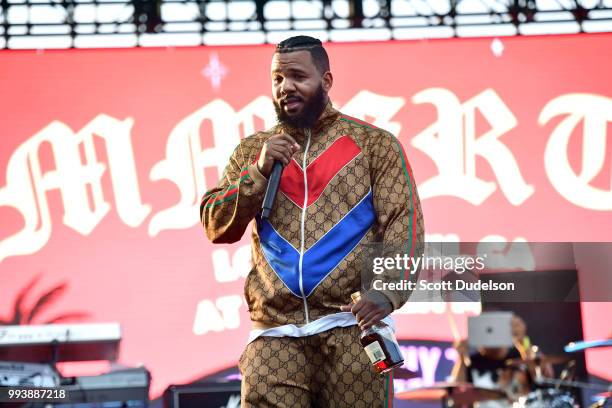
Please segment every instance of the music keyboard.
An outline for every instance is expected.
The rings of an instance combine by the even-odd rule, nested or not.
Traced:
[[[102,323],[100,324],[59,324],[15,326],[0,326],[0,360],[30,362],[112,360],[117,360],[119,345],[121,338],[121,330],[118,323]]]

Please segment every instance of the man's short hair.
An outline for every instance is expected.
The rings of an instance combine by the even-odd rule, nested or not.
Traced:
[[[330,70],[329,59],[328,55],[319,39],[308,36],[301,35],[288,38],[279,43],[276,48],[276,53],[287,53],[305,50],[310,53],[312,60],[318,71],[322,74]]]

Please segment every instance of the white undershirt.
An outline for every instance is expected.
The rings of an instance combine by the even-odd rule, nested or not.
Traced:
[[[298,326],[291,324],[276,327],[268,329],[252,329],[249,335],[248,344],[260,336],[281,337],[304,337],[320,333],[336,327],[347,327],[357,325],[356,317],[350,312],[341,312],[325,316],[302,326]],[[395,325],[393,320],[390,315],[381,320],[385,323],[390,326],[393,331],[395,331]]]

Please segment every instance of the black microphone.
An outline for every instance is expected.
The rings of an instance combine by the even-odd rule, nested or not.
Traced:
[[[275,160],[271,173],[269,177],[268,183],[262,206],[262,212],[261,219],[268,219],[275,200],[275,198],[280,182],[281,176],[283,169],[283,165],[281,161]]]

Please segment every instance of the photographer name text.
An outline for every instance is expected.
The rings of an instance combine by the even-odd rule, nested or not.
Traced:
[[[414,281],[406,280],[402,280],[390,282],[386,282],[380,279],[373,280],[373,289],[382,291],[387,290],[391,290],[412,291],[416,290],[431,291],[458,291],[462,290],[485,291],[515,291],[515,284],[511,282],[495,282],[491,280],[485,281],[467,281],[458,279],[453,281],[443,281],[433,282],[425,280]]]

